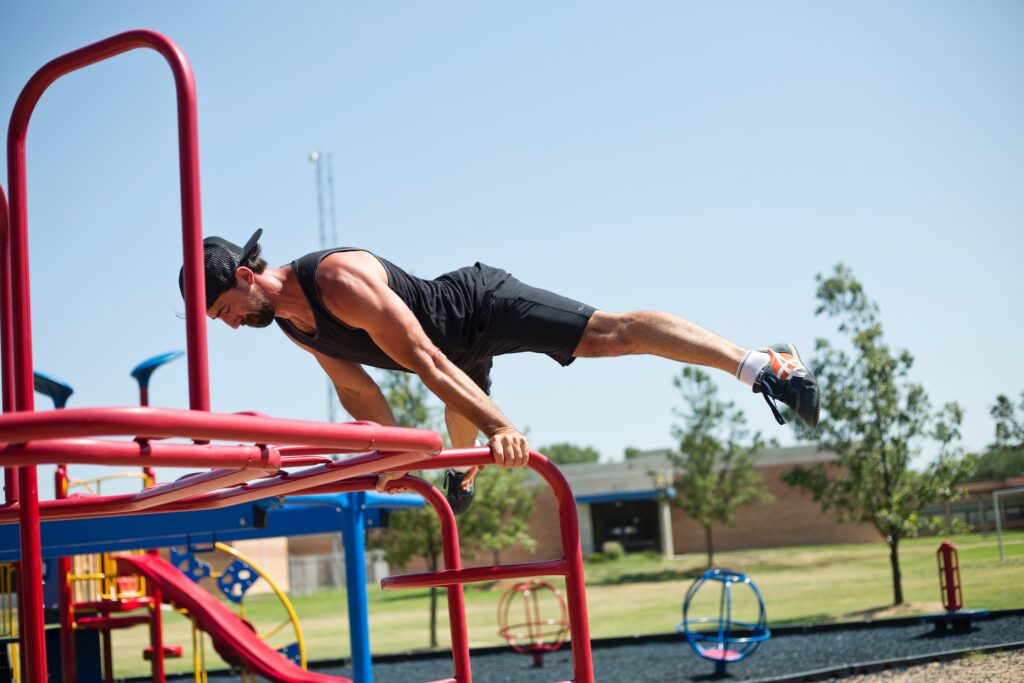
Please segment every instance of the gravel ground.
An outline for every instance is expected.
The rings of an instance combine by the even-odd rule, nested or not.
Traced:
[[[1001,683],[1024,683],[1024,651],[1015,651],[977,657],[970,657],[952,662],[928,664],[910,668],[892,670],[870,675],[855,676],[844,679],[845,683],[989,683],[997,681]]]
[[[977,621],[973,632],[935,637],[929,624],[852,629],[810,634],[796,634],[774,637],[762,645],[757,652],[742,662],[729,666],[726,680],[737,683],[781,676],[863,662],[901,658],[953,650],[1024,641],[1024,616],[1013,616]],[[674,642],[651,642],[593,649],[596,680],[610,682],[714,681],[712,663],[699,659],[681,639]],[[533,669],[529,657],[512,653],[478,655],[473,657],[473,676],[475,683],[551,683],[572,679],[571,657],[568,650],[546,656],[544,669]],[[450,659],[432,658],[378,663],[374,666],[374,683],[424,683],[452,675]],[[953,679],[945,671],[983,665],[969,660],[915,667],[906,671],[908,676],[928,669],[927,678],[859,677],[857,681],[904,680],[935,682],[949,680],[1024,681],[1006,676]],[[1017,653],[1015,659],[1000,655],[984,658],[993,662],[992,666],[1012,665],[1019,671],[1023,656]],[[351,671],[343,668],[317,669],[324,673],[351,676]],[[209,681],[219,683],[241,679],[210,676]]]

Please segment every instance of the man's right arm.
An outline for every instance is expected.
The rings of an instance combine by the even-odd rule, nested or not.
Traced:
[[[359,364],[332,358],[310,348],[289,337],[296,344],[313,355],[329,377],[345,410],[356,420],[365,420],[388,426],[396,425],[391,409],[377,384]]]

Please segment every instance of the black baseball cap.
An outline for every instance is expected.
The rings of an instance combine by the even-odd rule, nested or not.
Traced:
[[[262,234],[262,229],[257,229],[242,248],[237,245],[219,236],[211,236],[204,239],[203,243],[205,274],[205,287],[206,309],[210,308],[221,294],[236,286],[235,272],[238,267],[259,250],[258,241]],[[179,288],[184,298],[184,266],[179,273]]]

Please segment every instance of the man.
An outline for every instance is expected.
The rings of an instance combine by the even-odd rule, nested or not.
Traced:
[[[774,401],[781,400],[813,428],[819,418],[819,387],[791,344],[778,344],[750,352],[698,326],[665,312],[610,313],[520,282],[505,271],[478,263],[430,280],[419,279],[366,250],[340,248],[311,253],[283,267],[270,268],[260,256],[259,230],[241,247],[217,236],[204,239],[206,303],[208,316],[232,326],[266,327],[275,321],[292,341],[315,356],[334,384],[342,405],[354,418],[392,426],[395,422],[384,396],[362,365],[414,372],[445,405],[445,421],[453,447],[473,447],[479,431],[484,434],[496,465],[521,468],[528,460],[528,441],[488,397],[492,359],[498,355],[527,351],[547,354],[565,367],[577,359],[650,353],[682,362],[717,368],[733,375],[762,394],[780,425],[785,423]],[[472,500],[474,471],[447,471],[445,477],[446,496],[456,513],[465,510]],[[378,482],[378,490],[404,473],[382,473]],[[183,270],[178,284],[183,289]]]

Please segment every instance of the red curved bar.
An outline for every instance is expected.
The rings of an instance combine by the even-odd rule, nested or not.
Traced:
[[[142,407],[64,409],[42,412],[16,412],[0,416],[0,434],[7,443],[22,443],[40,439],[99,436],[134,435],[156,438],[180,437],[198,439],[242,440],[271,444],[281,443],[307,444],[332,448],[337,452],[352,452],[379,450],[419,452],[426,455],[439,453],[444,444],[438,434],[429,430],[382,426],[369,422],[332,424],[301,420],[265,418],[247,415]]]
[[[461,554],[456,519],[445,497],[430,483],[417,477],[407,475],[388,484],[388,490],[409,489],[421,495],[434,510],[440,524],[444,565],[446,570],[460,571],[461,567]],[[468,638],[468,628],[465,615],[464,589],[460,583],[446,586],[447,592],[453,663],[455,678],[445,679],[456,683],[472,683]],[[302,491],[304,494],[350,493],[375,489],[377,477],[357,477],[333,484],[324,485]]]
[[[52,60],[37,71],[22,90],[13,110],[8,131],[8,168],[10,188],[10,209],[11,275],[14,329],[21,331],[15,342],[15,383],[18,410],[31,410],[33,406],[28,234],[25,149],[28,127],[33,110],[46,89],[61,76],[128,51],[141,48],[154,49],[166,59],[174,78],[178,111],[179,154],[185,275],[185,296],[190,406],[198,410],[209,410],[208,366],[206,343],[204,284],[202,265],[202,239],[197,116],[194,78],[190,64],[181,49],[166,37],[152,31],[136,30],[119,34],[84,47]]]
[[[13,360],[13,404],[8,404],[7,409],[32,411],[34,407],[28,248],[25,150],[28,125],[37,102],[49,85],[65,74],[133,49],[153,48],[166,59],[174,76],[178,110],[183,246],[185,268],[186,320],[190,406],[198,410],[209,410],[208,368],[203,296],[202,243],[197,114],[194,80],[187,58],[173,42],[158,33],[140,30],[123,33],[82,48],[51,61],[36,72],[22,91],[13,110],[8,130],[8,170],[11,195],[9,213],[10,218],[8,263],[10,270],[4,289],[10,290],[12,318],[0,322],[19,332],[10,349]],[[19,470],[21,509],[22,575],[25,589],[24,636],[27,680],[47,680],[42,612],[41,563],[32,551],[39,547],[38,495],[35,468],[25,466]]]
[[[565,576],[574,669],[577,683],[594,683],[584,578],[583,559],[575,500],[564,476],[546,457],[531,450],[528,466],[544,479],[555,496],[559,512],[560,533],[564,557],[550,565],[546,562],[521,564],[512,567],[508,576],[525,577],[531,575],[541,575],[547,571]],[[411,464],[408,469],[431,469],[488,464],[493,462],[488,448],[450,449],[429,460]],[[434,585],[445,585],[456,582],[481,580],[479,575],[502,575],[502,568],[483,568],[480,572],[474,569],[441,573]],[[533,564],[535,571],[531,574],[524,573],[529,564]]]

